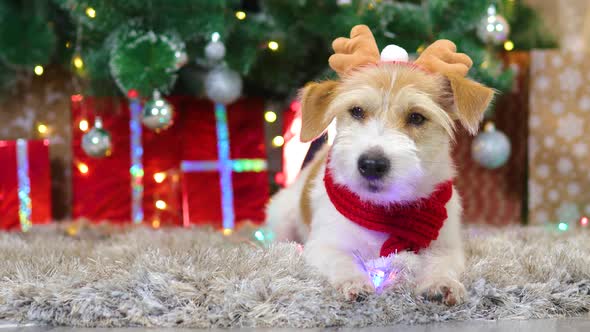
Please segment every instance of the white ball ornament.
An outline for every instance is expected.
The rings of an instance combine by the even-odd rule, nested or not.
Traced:
[[[220,41],[211,41],[206,45],[205,50],[205,54],[206,58],[212,61],[219,61],[223,59],[225,55],[226,51],[224,44]]]
[[[206,94],[210,99],[216,103],[226,104],[230,104],[237,100],[241,96],[242,88],[242,79],[238,73],[226,67],[219,67],[210,71],[205,78],[205,88]]]
[[[485,43],[489,43],[497,45],[502,43],[507,40],[510,32],[510,26],[506,19],[502,15],[497,14],[496,9],[494,5],[490,5],[487,12],[487,16],[483,17],[478,27],[476,32],[478,37]]]

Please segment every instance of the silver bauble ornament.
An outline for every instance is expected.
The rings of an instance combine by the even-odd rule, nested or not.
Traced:
[[[494,125],[490,123],[486,125],[484,131],[481,133],[473,140],[471,148],[472,157],[477,163],[486,168],[493,169],[503,166],[507,161],[511,152],[511,144],[507,136],[503,133],[495,129]]]
[[[226,67],[219,67],[212,70],[206,75],[205,82],[205,86],[206,94],[210,99],[216,103],[226,104],[230,104],[240,97],[242,88],[242,79],[238,73]]]
[[[490,5],[487,12],[487,16],[483,17],[477,29],[477,34],[480,39],[485,43],[500,44],[507,40],[510,32],[510,26],[506,19],[502,16],[496,13],[496,9],[494,5]]]
[[[147,127],[153,130],[158,131],[166,129],[173,124],[173,116],[174,112],[173,107],[170,103],[163,98],[158,90],[154,90],[152,98],[145,103],[142,114],[142,123]]]
[[[224,44],[220,41],[211,41],[206,45],[205,50],[205,54],[206,58],[212,61],[219,61],[223,59],[225,55],[226,50]]]
[[[95,119],[94,126],[86,133],[82,136],[82,148],[85,153],[89,156],[95,158],[101,158],[106,156],[110,156],[112,151],[112,142],[111,135],[107,131],[103,129],[102,120],[98,115]]]

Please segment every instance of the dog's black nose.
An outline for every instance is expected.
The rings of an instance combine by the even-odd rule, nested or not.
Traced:
[[[367,153],[360,156],[358,160],[358,169],[361,175],[365,178],[369,180],[375,180],[380,179],[388,173],[390,169],[390,161],[381,153]]]

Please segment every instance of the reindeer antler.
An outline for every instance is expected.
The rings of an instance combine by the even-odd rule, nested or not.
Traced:
[[[370,29],[365,25],[358,25],[353,27],[350,34],[350,38],[341,37],[334,40],[332,46],[335,52],[329,59],[330,67],[340,75],[341,77],[356,67],[368,64],[377,63],[380,58],[380,53],[372,33]]]
[[[350,34],[350,38],[341,37],[334,40],[332,46],[335,52],[329,59],[330,67],[341,76],[346,74],[356,67],[368,64],[378,63],[380,60],[380,53],[371,30],[365,25],[358,25],[353,27]],[[472,60],[465,54],[456,52],[456,45],[448,40],[442,39],[436,41],[425,49],[414,63],[431,72],[446,75],[454,75],[465,76],[472,65]]]
[[[453,74],[463,76],[465,76],[473,64],[471,59],[465,54],[456,52],[456,45],[448,40],[442,39],[436,41],[424,50],[414,63],[434,73],[439,73],[445,75]]]

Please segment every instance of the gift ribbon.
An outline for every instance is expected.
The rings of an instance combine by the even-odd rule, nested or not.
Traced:
[[[232,160],[230,157],[230,142],[228,125],[227,120],[227,110],[224,104],[217,103],[215,106],[218,160],[186,161],[181,161],[181,172],[204,172],[219,171],[220,175],[221,200],[222,214],[222,225],[224,229],[233,229],[235,222],[234,203],[233,199],[232,172],[261,172],[267,170],[267,162],[263,159],[236,159]],[[188,199],[185,191],[183,194],[183,222],[185,227],[190,226],[190,221],[188,209]]]
[[[31,217],[32,203],[31,205],[30,190],[29,163],[28,158],[28,142],[23,139],[18,139],[16,143],[17,161],[18,192],[19,204],[19,218],[21,229],[24,232],[28,231],[32,226]]]
[[[142,161],[143,152],[142,141],[142,130],[141,117],[142,107],[139,99],[130,99],[130,138],[131,142],[130,146],[131,162],[130,172],[131,176],[132,202],[132,223],[137,224],[142,223],[144,216],[142,204],[144,187],[143,182],[144,171]]]

